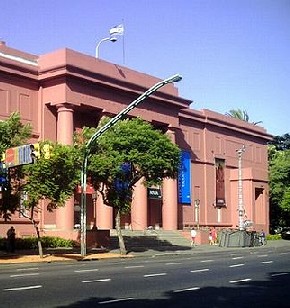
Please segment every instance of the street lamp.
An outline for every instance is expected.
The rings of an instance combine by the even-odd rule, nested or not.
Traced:
[[[118,121],[122,120],[124,116],[137,106],[144,100],[160,88],[169,83],[178,82],[182,80],[182,75],[176,74],[164,80],[157,83],[150,88],[142,94],[119,113],[106,124],[97,131],[90,139],[85,146],[85,151],[83,159],[81,177],[81,255],[84,256],[86,255],[86,191],[87,171],[88,157],[90,153],[92,146],[98,137],[99,137],[107,130],[111,127],[115,125]]]
[[[197,229],[199,230],[200,214],[200,201],[201,200],[198,199],[194,200],[195,216],[195,220],[197,224]]]
[[[97,45],[96,48],[95,55],[97,59],[99,56],[99,48],[102,43],[106,41],[116,42],[117,40],[117,36],[122,36],[124,33],[124,28],[123,24],[118,25],[110,29],[109,33],[109,37],[101,39]]]
[[[238,224],[239,230],[244,230],[245,228],[244,221],[244,217],[245,211],[243,201],[243,192],[242,173],[242,155],[245,151],[245,145],[243,145],[238,151],[237,149],[238,159]]]
[[[97,58],[99,58],[99,48],[101,44],[102,43],[106,41],[116,42],[117,41],[117,37],[115,36],[109,36],[111,37],[104,38],[100,40],[96,47],[95,56]]]

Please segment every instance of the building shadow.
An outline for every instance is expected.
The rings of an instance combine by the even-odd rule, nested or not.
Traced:
[[[134,294],[132,294],[132,298],[126,297],[120,299],[104,297],[93,297],[65,306],[58,306],[58,308],[63,308],[68,307],[72,308],[93,307],[106,304],[105,306],[110,308],[114,307],[139,308],[146,307],[150,308],[157,307],[165,307],[169,308],[173,307],[184,308],[190,307],[201,308],[227,308],[264,307],[262,308],[275,307],[284,308],[289,307],[290,297],[289,287],[290,281],[290,272],[277,272],[273,273],[269,273],[267,281],[253,281],[237,283],[228,287],[211,287],[197,288],[194,290],[177,290],[164,293],[163,298],[153,299],[134,299]]]

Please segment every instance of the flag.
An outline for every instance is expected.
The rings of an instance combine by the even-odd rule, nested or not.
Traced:
[[[124,33],[124,28],[123,24],[121,24],[119,25],[114,27],[110,29],[110,33],[111,37],[113,35],[123,35]]]

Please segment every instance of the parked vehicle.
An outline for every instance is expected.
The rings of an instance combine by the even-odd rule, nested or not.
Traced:
[[[289,239],[290,241],[290,227],[284,227],[281,232],[281,235],[282,239]]]

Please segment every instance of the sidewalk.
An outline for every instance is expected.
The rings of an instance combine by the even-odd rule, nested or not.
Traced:
[[[274,249],[284,247],[290,251],[290,241],[284,240],[274,240],[268,242],[266,246],[252,247],[224,247],[205,245],[200,245],[192,248],[190,247],[183,247],[186,249],[180,250],[176,250],[170,249],[170,247],[158,250],[146,250],[144,247],[143,251],[136,251],[130,252],[125,256],[120,254],[118,250],[108,252],[100,250],[90,250],[85,257],[82,257],[79,251],[61,249],[59,250],[55,249],[45,250],[43,259],[42,257],[41,259],[35,250],[23,251],[17,251],[11,255],[0,250],[0,264],[27,263],[34,263],[45,262],[47,263],[63,261],[85,261],[106,259],[119,258],[128,258],[144,256],[149,256],[153,257],[168,254],[186,254],[207,253],[211,253],[221,251],[229,251],[229,252],[241,250],[247,250],[254,251],[264,249],[269,247]]]

